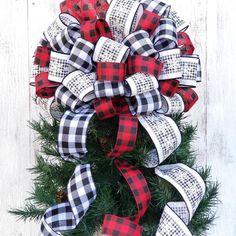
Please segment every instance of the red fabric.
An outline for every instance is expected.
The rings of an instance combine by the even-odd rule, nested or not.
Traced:
[[[179,88],[178,87],[180,82],[178,80],[172,79],[171,80],[167,80],[159,81],[159,90],[161,94],[169,97],[173,97],[176,92],[177,92]]]
[[[158,14],[145,10],[144,10],[143,14],[137,26],[136,30],[143,30],[147,31],[150,36],[158,26],[160,22],[160,18],[161,18]]]
[[[142,227],[137,224],[123,217],[119,217],[114,215],[105,215],[103,223],[102,232],[102,234],[111,236],[115,235],[124,236],[142,236]]]
[[[108,9],[109,5],[106,0],[65,0],[60,4],[60,8],[61,12],[65,12],[68,13],[78,19],[80,23],[84,22],[85,21],[95,20],[97,17],[101,19],[101,18],[105,18],[105,13]]]
[[[115,162],[117,168],[123,176],[127,182],[131,190],[135,200],[138,209],[138,213],[134,221],[132,221],[125,217],[121,217],[113,215],[105,215],[105,216],[102,228],[102,233],[108,235],[131,236],[142,236],[142,228],[138,225],[140,218],[144,216],[149,206],[151,199],[151,195],[146,180],[141,171],[136,168],[126,161],[117,159]]]
[[[111,32],[107,22],[105,20],[101,19],[97,20],[89,21],[86,21],[80,25],[82,26],[80,28],[81,37],[88,41],[95,44],[99,39],[102,36],[110,38],[112,38]]]
[[[102,81],[107,81],[120,82],[124,81],[124,79],[126,75],[126,63],[105,62],[104,62],[98,62],[97,65],[97,80]]]
[[[163,67],[163,63],[160,60],[153,58],[140,55],[133,55],[128,58],[127,65],[127,73],[128,75],[132,75],[139,72],[147,73],[153,75],[158,79],[158,78],[160,75]]]
[[[181,54],[185,54],[192,55],[195,49],[192,42],[190,38],[186,32],[178,32],[178,46],[180,47],[181,53]]]
[[[128,104],[124,104],[122,108],[122,109],[127,111],[122,111],[122,112],[119,116],[119,126],[117,134],[116,142],[114,148],[111,152],[107,154],[107,157],[112,158],[118,157],[125,153],[133,150],[135,146],[136,142],[137,135],[138,129],[138,120],[137,116],[132,116],[129,111]]]
[[[81,12],[78,4],[80,0],[64,0],[60,5],[60,9],[62,13],[68,13],[73,16],[78,20],[81,22],[82,21]]]
[[[117,114],[116,110],[114,106],[111,98],[105,98],[101,99],[95,99],[93,102],[94,107],[96,111],[96,113],[99,119],[102,120],[108,119],[117,115]]]
[[[41,98],[49,98],[54,96],[56,89],[60,84],[55,82],[49,81],[48,78],[48,72],[42,72],[35,77],[35,81],[36,85],[35,87],[36,91],[36,95]]]
[[[189,88],[179,88],[177,92],[182,98],[184,102],[185,107],[184,112],[188,112],[193,106],[197,101],[198,100],[198,96],[196,92],[193,89]]]
[[[41,47],[43,46],[38,46],[35,52],[35,55],[34,64],[39,65],[41,67],[49,67],[50,60],[50,56],[51,50],[47,47],[45,46]]]

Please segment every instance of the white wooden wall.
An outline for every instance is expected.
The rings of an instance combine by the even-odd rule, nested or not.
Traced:
[[[190,120],[198,124],[198,134],[199,138],[195,143],[195,147],[199,154],[199,163],[211,165],[214,178],[221,182],[221,197],[222,203],[218,209],[218,219],[216,224],[208,234],[214,236],[236,236],[236,206],[234,202],[236,198],[236,190],[234,182],[236,175],[236,106],[234,97],[236,90],[235,65],[236,61],[236,40],[235,21],[236,3],[232,0],[223,1],[219,0],[168,0],[191,25],[189,32],[202,59],[203,71],[203,81],[198,88],[200,100],[191,113]],[[36,236],[38,231],[38,225],[31,223],[16,222],[14,217],[8,214],[7,210],[12,207],[20,207],[23,203],[24,199],[28,196],[27,192],[32,188],[32,177],[26,169],[32,167],[34,163],[34,135],[27,126],[27,120],[31,120],[36,114],[36,109],[32,101],[33,90],[29,88],[29,66],[32,53],[41,33],[57,14],[60,0],[0,0],[1,11],[0,16],[0,92],[0,148],[1,152],[0,163],[0,236]]]

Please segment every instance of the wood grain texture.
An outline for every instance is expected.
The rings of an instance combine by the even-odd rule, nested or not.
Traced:
[[[225,234],[232,236],[236,235],[235,215],[236,209],[234,202],[236,195],[236,189],[233,185],[233,181],[236,177],[236,156],[235,152],[236,140],[236,109],[234,96],[236,88],[236,82],[234,78],[234,64],[236,60],[236,35],[234,17],[236,10],[236,4],[232,0],[227,4],[219,0],[212,1],[208,0],[183,0],[179,1],[173,0],[167,0],[180,14],[190,24],[189,33],[196,47],[196,53],[201,55],[203,70],[203,82],[199,85],[197,90],[200,96],[200,100],[191,112],[189,119],[194,124],[198,123],[198,138],[194,144],[199,157],[199,164],[207,164],[212,166],[213,178],[218,179],[221,184],[221,197],[222,203],[218,210],[219,218],[207,236],[221,236]],[[32,187],[32,177],[26,169],[33,166],[35,153],[38,148],[34,141],[35,136],[27,126],[27,120],[37,117],[37,109],[31,99],[35,91],[28,87],[31,58],[33,52],[42,32],[57,15],[60,0],[1,0],[2,11],[0,15],[0,56],[1,86],[0,107],[1,111],[0,122],[0,130],[1,134],[0,143],[1,156],[0,163],[0,171],[1,175],[0,182],[0,236],[34,236],[38,234],[39,225],[31,223],[16,222],[14,217],[7,213],[8,208],[22,206],[24,201]]]

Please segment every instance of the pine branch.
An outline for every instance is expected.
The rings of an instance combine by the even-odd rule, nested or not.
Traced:
[[[41,219],[45,211],[45,209],[38,208],[33,204],[31,202],[27,201],[25,204],[24,208],[20,209],[12,209],[8,212],[11,214],[13,214],[19,219],[17,220],[22,220],[26,221],[27,220],[31,221],[33,220],[37,221]]]

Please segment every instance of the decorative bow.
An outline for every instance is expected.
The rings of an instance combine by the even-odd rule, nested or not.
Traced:
[[[33,76],[35,77],[36,95],[42,98],[49,98],[55,94],[55,102],[51,101],[49,110],[54,117],[60,121],[60,126],[58,134],[58,149],[62,159],[74,161],[84,157],[87,152],[86,145],[86,136],[91,118],[96,114],[99,119],[103,120],[119,115],[119,125],[115,147],[107,154],[107,158],[115,158],[115,165],[126,180],[133,194],[138,210],[138,215],[131,217],[122,217],[111,215],[105,215],[102,232],[109,235],[138,236],[142,235],[142,228],[138,224],[148,208],[151,198],[147,183],[142,173],[128,162],[117,158],[124,153],[134,149],[138,130],[138,121],[142,124],[152,138],[156,148],[156,155],[146,165],[155,167],[165,160],[180,145],[181,137],[178,128],[172,119],[166,116],[178,112],[188,111],[199,98],[192,88],[201,80],[201,74],[200,61],[198,55],[192,55],[194,48],[188,34],[178,31],[187,29],[185,22],[179,18],[176,12],[170,12],[170,6],[156,0],[144,0],[140,2],[135,0],[113,0],[109,5],[104,1],[82,1],[66,0],[61,5],[62,12],[44,33],[44,37],[37,48],[34,57]],[[190,235],[186,227],[205,192],[201,178],[192,170],[180,164],[175,166],[164,166],[155,168],[157,175],[170,181],[181,193],[185,202],[177,203],[169,203],[164,212],[156,235],[164,235],[171,230],[172,235],[179,235],[178,232],[185,232],[181,235]],[[78,165],[68,185],[69,202],[62,205],[57,205],[47,210],[43,218],[41,230],[41,235],[59,235],[63,231],[75,228],[96,196],[96,191],[92,179],[89,165]],[[60,104],[66,108],[65,114],[59,114],[55,104]],[[80,196],[80,192],[85,192],[84,196]],[[193,192],[189,193],[191,187]]]

